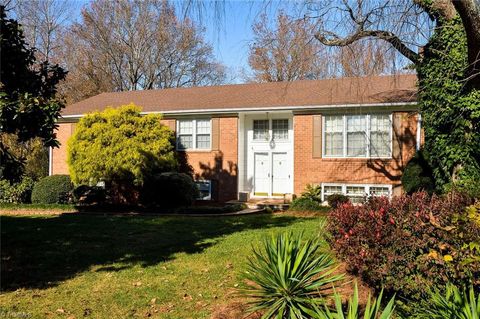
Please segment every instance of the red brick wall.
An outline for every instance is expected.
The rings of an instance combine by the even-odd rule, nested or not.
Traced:
[[[217,151],[191,151],[179,153],[193,172],[195,179],[208,179],[213,181],[214,189],[213,199],[223,202],[237,198],[237,194],[238,158],[238,119],[235,117],[230,117],[226,118],[219,118],[219,146]],[[173,125],[174,120],[163,120],[166,125]]]
[[[73,123],[59,123],[57,131],[56,130],[57,139],[60,143],[60,148],[52,148],[52,174],[69,174],[67,162],[67,142],[70,136],[72,135],[75,124]]]
[[[400,179],[402,170],[415,151],[416,141],[417,119],[417,115],[405,112],[396,114],[401,115],[402,124],[399,128],[400,131],[401,155],[395,158],[385,160],[375,159],[353,159],[343,158],[339,159],[327,158],[314,158],[312,153],[313,115],[294,115],[294,132],[295,136],[294,147],[294,190],[295,194],[300,194],[308,183],[320,183],[325,182],[335,183],[380,184],[387,184],[394,185],[394,193],[397,194],[401,191],[400,186]]]

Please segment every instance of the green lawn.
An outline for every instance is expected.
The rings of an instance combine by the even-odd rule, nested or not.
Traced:
[[[270,233],[287,230],[302,231],[308,236],[319,236],[321,218],[306,218],[283,215],[256,215],[232,217],[161,217],[101,216],[67,214],[58,216],[1,216],[1,251],[2,263],[1,274],[0,317],[26,315],[30,318],[106,318],[146,317],[169,318],[209,318],[220,309],[238,302],[235,288],[241,281],[240,277],[252,246]]]

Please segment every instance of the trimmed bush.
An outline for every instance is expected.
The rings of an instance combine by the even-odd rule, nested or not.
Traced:
[[[93,112],[81,118],[77,125],[74,133],[68,142],[68,163],[71,176],[75,185],[94,185],[100,182],[105,182],[112,204],[138,204],[139,192],[146,180],[155,174],[176,170],[178,166],[174,143],[174,133],[166,126],[161,123],[161,115],[155,114],[141,115],[141,108],[130,103],[115,109],[108,108],[102,112]]]
[[[140,194],[142,203],[146,205],[166,207],[171,208],[175,207],[190,206],[199,195],[198,189],[192,178],[188,174],[173,172],[155,174],[145,182]]]
[[[298,198],[293,200],[289,208],[289,210],[298,211],[316,211],[323,210],[326,208],[321,205],[321,203],[311,198],[301,197]]]
[[[332,194],[327,197],[327,200],[330,207],[334,208],[334,209],[345,203],[350,202],[350,200],[346,195],[340,194]]]
[[[32,193],[32,203],[39,204],[63,204],[72,202],[72,197],[73,185],[69,176],[67,175],[52,175],[44,178],[35,183]]]
[[[0,180],[0,203],[31,203],[31,197],[32,191],[34,184],[33,180],[29,177],[24,177],[21,181],[17,183],[13,183],[13,184],[6,180]]]
[[[409,194],[423,190],[431,194],[435,189],[435,184],[432,169],[428,163],[428,154],[423,150],[419,150],[410,160],[407,164],[402,175],[401,182],[402,180],[402,185],[406,193]]]
[[[472,200],[458,193],[452,193],[442,196],[429,196],[425,191],[410,195],[395,197],[390,201],[384,197],[372,197],[363,206],[354,206],[349,203],[340,206],[328,215],[328,229],[331,235],[330,242],[339,257],[345,261],[350,272],[360,275],[365,282],[379,291],[384,287],[388,296],[396,293],[399,299],[410,299],[417,302],[428,296],[428,291],[436,287],[442,289],[450,282],[456,285],[461,285],[471,282],[476,289],[480,289],[480,227],[476,210],[471,206]]]

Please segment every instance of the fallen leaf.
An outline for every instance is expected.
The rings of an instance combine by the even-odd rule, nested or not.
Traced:
[[[135,282],[134,281],[133,286],[138,287],[140,287],[142,284],[142,282],[138,281],[139,282]]]

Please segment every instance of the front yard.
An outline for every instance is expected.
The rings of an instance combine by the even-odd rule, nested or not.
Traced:
[[[158,217],[102,216],[66,214],[58,216],[1,216],[1,249],[2,261],[1,276],[0,317],[55,318],[115,318],[138,317],[178,318],[221,318],[241,310],[240,298],[235,289],[241,282],[240,275],[251,250],[251,245],[270,233],[288,230],[303,231],[307,237],[319,236],[320,217],[307,218],[284,215],[264,215],[229,217]]]

